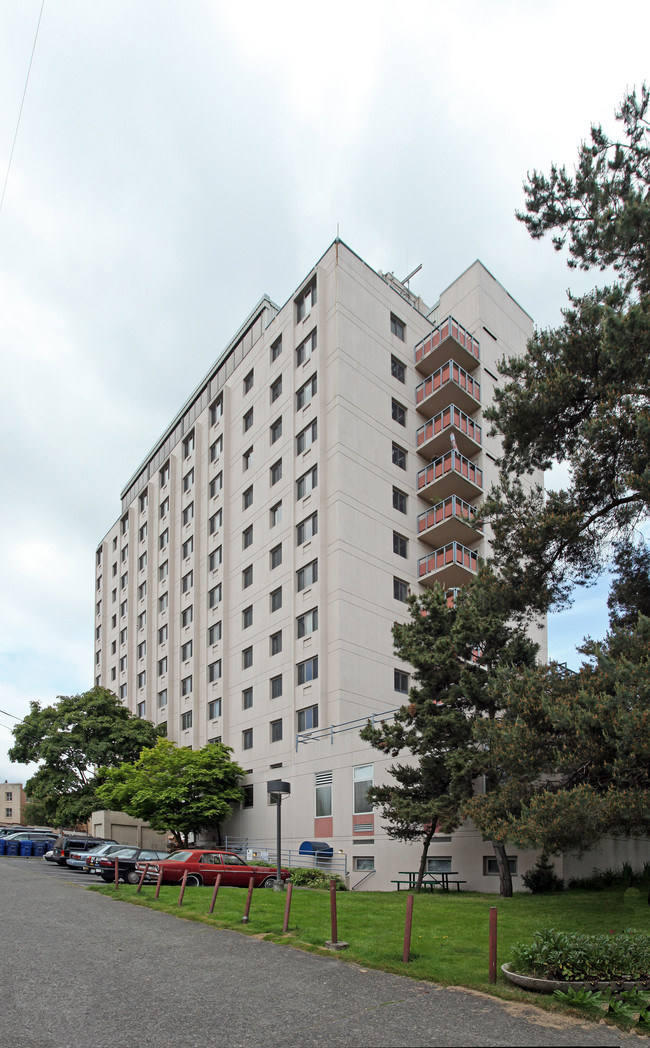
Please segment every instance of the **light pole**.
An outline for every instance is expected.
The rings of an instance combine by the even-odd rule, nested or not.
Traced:
[[[289,795],[291,791],[290,783],[282,780],[272,780],[267,782],[267,794],[277,794],[277,861],[276,882],[273,889],[277,891],[282,891],[284,886],[281,877],[281,810],[283,795]]]

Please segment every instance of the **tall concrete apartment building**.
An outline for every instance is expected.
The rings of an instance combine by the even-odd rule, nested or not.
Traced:
[[[366,797],[367,786],[387,780],[387,759],[359,739],[359,728],[373,715],[389,716],[408,696],[409,668],[393,654],[391,626],[407,619],[406,595],[438,582],[450,592],[472,579],[489,538],[468,526],[484,493],[497,476],[498,443],[482,426],[482,406],[491,402],[501,356],[524,351],[533,321],[478,261],[444,291],[432,309],[394,277],[376,272],[337,239],[281,309],[264,296],[122,491],[121,515],[96,550],[95,681],[114,690],[133,712],[165,727],[170,740],[197,748],[221,739],[246,771],[244,801],[226,831],[257,844],[274,840],[275,814],[265,786],[270,779],[287,779],[293,792],[283,805],[284,842],[294,850],[307,841],[322,842],[347,861],[351,883],[387,890],[400,870],[417,868],[418,847],[391,842]],[[450,837],[435,837],[429,852],[431,869],[454,869],[474,888],[488,890],[499,882],[491,850],[469,824]],[[533,859],[518,853],[512,862],[519,876]]]

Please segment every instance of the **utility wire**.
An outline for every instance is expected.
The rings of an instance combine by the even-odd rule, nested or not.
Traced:
[[[0,197],[0,213],[3,205],[11,167],[18,134],[24,104],[33,61],[45,0],[42,0],[40,11],[33,44],[24,88],[15,131],[6,172],[2,193]]]
[[[9,716],[17,720],[21,720],[23,718],[18,717],[15,715],[7,711],[1,710],[0,709],[0,714]]]

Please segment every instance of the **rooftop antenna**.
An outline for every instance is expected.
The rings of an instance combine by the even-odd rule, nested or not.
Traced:
[[[413,276],[419,272],[422,267],[422,262],[417,267],[410,272],[401,282],[404,286],[405,284],[408,288],[408,283]]]
[[[336,239],[338,240],[340,239],[339,232],[339,223],[337,220],[337,230]]]

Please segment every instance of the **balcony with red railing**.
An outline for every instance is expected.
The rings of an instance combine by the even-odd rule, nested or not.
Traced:
[[[479,564],[478,553],[457,542],[452,542],[419,559],[418,564],[418,581],[424,585],[433,585],[437,582],[447,590],[460,587],[468,583],[473,576],[477,574]]]
[[[451,495],[456,494],[468,501],[480,497],[483,485],[482,470],[473,462],[456,451],[452,450],[433,461],[417,473],[417,489],[420,496],[432,502],[444,500]]]
[[[452,317],[448,317],[415,346],[415,364],[418,370],[425,375],[429,375],[438,368],[450,357],[467,370],[472,370],[478,366],[480,357],[478,341]]]
[[[470,414],[480,409],[480,384],[463,368],[455,361],[449,360],[416,387],[415,396],[417,410],[428,415],[445,406],[452,400]]]
[[[417,537],[435,548],[455,540],[474,545],[483,538],[482,528],[473,526],[477,519],[476,509],[455,494],[419,514],[417,521]]]
[[[430,460],[435,456],[454,448],[466,456],[475,455],[480,449],[482,441],[482,427],[455,405],[450,405],[419,428],[416,433],[416,447],[419,453]]]

